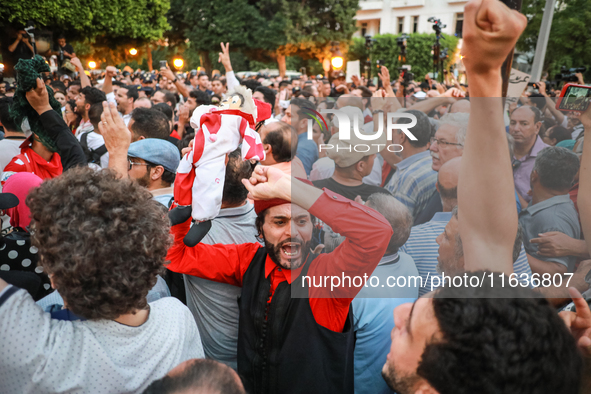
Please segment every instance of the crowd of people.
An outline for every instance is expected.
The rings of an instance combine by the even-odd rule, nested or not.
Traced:
[[[539,82],[539,93],[528,92],[505,106],[500,68],[526,26],[526,17],[495,0],[471,0],[465,7],[463,53],[469,88],[453,80],[391,81],[388,69],[382,66],[377,86],[357,75],[348,83],[344,73],[288,79],[259,75],[239,80],[232,69],[228,44],[221,44],[220,59],[226,74],[176,73],[166,66],[155,72],[122,72],[109,65],[101,76],[89,78],[71,47],[60,37],[61,56],[78,71],[41,79],[24,95],[43,130],[16,121],[14,110],[19,87],[11,82],[0,91],[0,168],[2,228],[0,252],[0,393],[513,393],[591,393],[591,248],[585,242],[591,235],[591,145],[584,147],[585,131],[591,132],[591,108],[583,113],[556,111],[555,92]],[[184,212],[181,186],[192,173],[192,206],[219,209],[197,242],[188,242],[190,231],[204,225]],[[239,111],[240,145],[213,156]],[[212,176],[207,160],[222,162],[221,175]],[[251,97],[255,105],[247,117],[242,111]],[[384,130],[393,120],[409,128]]]

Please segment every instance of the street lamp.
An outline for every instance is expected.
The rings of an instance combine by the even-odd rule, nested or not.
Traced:
[[[97,66],[96,62],[94,61],[90,61],[89,60],[88,65],[89,68],[94,70]]]
[[[343,67],[344,61],[343,57],[339,49],[339,43],[337,42],[332,42],[333,47],[331,51],[332,51],[331,63],[333,68],[337,70]]]
[[[137,55],[138,52],[136,48],[131,48],[129,51],[130,55],[134,56]]]
[[[184,65],[184,60],[181,58],[175,58],[173,61],[173,66],[178,70],[182,69]]]

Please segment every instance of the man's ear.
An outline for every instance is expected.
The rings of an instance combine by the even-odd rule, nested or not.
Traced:
[[[436,189],[439,194],[440,192],[439,182],[437,180],[435,187],[436,185]]]
[[[160,179],[164,171],[164,168],[161,166],[154,166],[156,167],[152,167],[150,177],[153,181]]]
[[[298,121],[298,131],[302,129],[307,128],[308,119],[304,118]]]
[[[530,180],[533,184],[534,183],[539,179],[539,173],[538,175],[537,170],[533,170],[530,176]]]
[[[427,382],[423,380],[423,381],[419,384],[417,389],[415,389],[414,394],[439,394],[439,392],[435,389]]]
[[[272,155],[272,146],[269,144],[265,144],[263,145],[266,157],[269,157],[269,155]]]

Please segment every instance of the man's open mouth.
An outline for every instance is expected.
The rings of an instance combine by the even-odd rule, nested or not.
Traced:
[[[301,244],[299,243],[293,242],[289,242],[284,244],[283,244],[280,249],[281,249],[281,253],[286,257],[290,259],[296,258],[300,256],[301,254]]]

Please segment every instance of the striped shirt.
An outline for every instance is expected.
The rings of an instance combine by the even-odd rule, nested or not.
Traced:
[[[422,277],[422,285],[419,291],[419,296],[422,296],[428,292],[433,290],[440,281],[441,277],[437,272],[436,268],[438,263],[437,259],[438,255],[439,246],[435,240],[443,231],[452,216],[452,212],[437,212],[432,220],[426,223],[412,228],[410,236],[406,243],[400,249],[400,251],[409,254],[414,260],[420,276]],[[518,259],[514,264],[514,272],[517,274],[525,273],[529,279],[532,273],[526,255],[525,250],[522,245]],[[440,279],[436,279],[433,284],[433,276]]]
[[[385,187],[389,191],[408,208],[414,218],[424,209],[432,195],[436,192],[437,172],[433,171],[431,155],[429,150],[408,157],[396,165],[397,169],[391,179]]]

